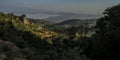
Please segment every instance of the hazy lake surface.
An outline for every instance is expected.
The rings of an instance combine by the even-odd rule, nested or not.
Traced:
[[[58,15],[45,14],[27,14],[25,15],[29,18],[40,19],[42,19],[51,17],[60,16]],[[23,14],[14,14],[19,16]]]

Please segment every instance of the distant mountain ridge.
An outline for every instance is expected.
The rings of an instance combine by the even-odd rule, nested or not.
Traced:
[[[66,20],[62,22],[52,25],[52,27],[63,27],[67,28],[73,26],[79,26],[87,24],[90,25],[95,25],[96,23],[96,19],[83,19],[85,20],[81,19],[69,19],[71,20]]]
[[[59,32],[63,32],[64,35],[64,32],[67,32],[67,28],[68,29],[72,27],[77,27],[75,28],[79,27],[77,28],[82,27],[88,26],[86,27],[89,28],[90,28],[96,25],[96,19],[83,19],[85,20],[81,19],[69,19],[71,20],[66,20],[62,22],[54,24],[47,26],[46,25],[47,29],[49,29],[53,31]]]
[[[85,20],[81,19],[69,19],[71,20],[66,20],[62,22],[58,23],[58,24],[62,25],[67,24],[72,24],[70,25],[74,24],[72,25],[77,24],[82,24],[89,23],[87,24],[95,22],[97,20],[93,19],[83,19]]]
[[[58,26],[56,27],[60,26],[58,27],[62,26],[60,27],[71,26],[78,26],[86,24],[91,24],[95,25],[96,21],[96,19],[69,19],[58,23],[44,20],[40,19],[29,19],[30,21],[38,25],[46,27],[53,27]]]
[[[95,15],[85,14],[80,14],[68,13],[62,13],[58,16],[45,18],[43,20],[54,22],[55,22],[59,23],[67,20],[76,19],[87,19],[85,18],[89,19],[93,19],[97,17],[99,17],[99,15]]]

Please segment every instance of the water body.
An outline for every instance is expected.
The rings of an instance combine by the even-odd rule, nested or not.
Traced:
[[[58,15],[45,14],[27,14],[25,15],[29,18],[38,19],[42,19],[51,17],[60,16]],[[19,16],[23,14],[14,14]]]

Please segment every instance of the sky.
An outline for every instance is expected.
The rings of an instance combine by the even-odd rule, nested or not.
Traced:
[[[111,7],[120,3],[120,0],[0,0],[0,11],[7,11],[19,13],[44,13],[42,14],[46,13],[49,14],[47,13],[51,14],[50,13],[52,14],[64,12],[65,13],[70,13],[81,14],[98,15],[102,15],[102,11],[103,13],[104,11],[107,7]]]

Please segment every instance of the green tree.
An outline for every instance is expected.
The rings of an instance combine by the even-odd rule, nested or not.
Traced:
[[[111,7],[112,8],[107,8],[104,13],[104,17],[103,17],[99,19],[98,18],[97,24],[96,28],[97,26],[96,36],[94,36],[98,39],[97,40],[95,43],[96,45],[94,50],[93,48],[93,52],[92,59],[95,60],[103,60],[101,59],[110,60],[120,60],[120,54],[119,56],[120,52],[120,3],[119,5]]]
[[[77,27],[73,27],[73,26],[67,29],[68,30],[68,34],[70,39],[74,39],[76,36],[77,31],[78,33],[78,28]]]

